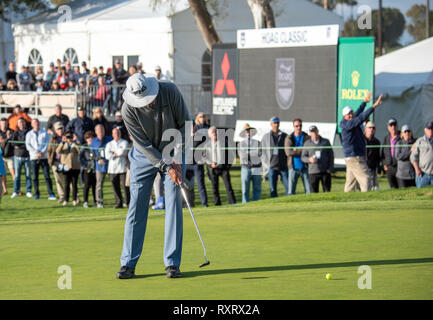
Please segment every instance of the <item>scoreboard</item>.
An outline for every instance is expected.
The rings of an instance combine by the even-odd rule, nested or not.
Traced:
[[[335,122],[337,109],[337,72],[338,56],[337,58],[339,29],[338,25],[284,28],[243,30],[239,30],[237,35],[238,61],[238,106],[237,119],[242,120],[269,120],[272,116],[277,116],[283,121],[293,121],[296,117],[308,122]]]

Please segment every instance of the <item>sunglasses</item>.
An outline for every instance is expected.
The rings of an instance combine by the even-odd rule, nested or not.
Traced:
[[[411,130],[405,130],[404,133],[412,132],[411,131]]]
[[[388,125],[390,126],[390,127],[398,125],[396,123],[392,123]]]
[[[302,125],[296,125],[293,127],[302,127]]]

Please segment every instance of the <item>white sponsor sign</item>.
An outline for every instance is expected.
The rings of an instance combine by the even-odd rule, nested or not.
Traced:
[[[316,46],[338,45],[339,29],[339,25],[323,25],[319,26],[298,27],[282,28],[273,28],[257,29],[237,30],[237,49],[264,48],[289,47]]]
[[[235,109],[237,106],[237,98],[226,98],[214,97],[213,100],[213,114],[216,115],[234,115],[235,113]]]
[[[239,120],[237,120],[236,125],[234,139],[237,143],[245,139],[239,136],[242,131],[245,123],[248,123],[249,125],[257,130],[257,134],[253,138],[257,140],[261,140],[264,135],[271,130],[270,121]],[[324,138],[328,139],[332,146],[335,137],[337,124],[335,123],[302,122],[302,130],[308,134],[310,126],[314,125],[319,129],[319,134]],[[290,135],[293,131],[293,121],[280,121],[280,130]]]

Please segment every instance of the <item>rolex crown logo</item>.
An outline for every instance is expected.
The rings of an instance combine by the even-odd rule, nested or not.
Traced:
[[[359,82],[360,74],[359,72],[355,70],[351,75],[352,81],[353,86],[356,87],[358,86]]]

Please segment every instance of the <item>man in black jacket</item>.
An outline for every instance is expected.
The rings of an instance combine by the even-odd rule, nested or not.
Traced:
[[[11,140],[16,142],[12,143],[14,150],[14,166],[16,175],[14,181],[14,192],[10,198],[16,198],[20,193],[21,172],[23,165],[25,169],[26,191],[26,195],[28,198],[32,198],[31,188],[32,190],[31,175],[31,170],[29,154],[27,150],[25,145],[26,135],[29,130],[26,126],[26,122],[23,118],[19,118],[17,124],[18,128],[13,134]]]
[[[376,131],[375,124],[369,120],[365,127],[364,133],[367,147],[366,152],[368,172],[369,177],[368,190],[379,190],[377,172],[381,160],[380,153],[380,141],[374,136]]]
[[[284,150],[284,144],[287,134],[279,130],[280,120],[277,116],[270,119],[271,131],[264,135],[261,142],[263,150],[262,155],[262,164],[268,168],[268,178],[270,189],[270,197],[278,197],[277,188],[278,175],[280,175],[286,194],[289,194],[288,177],[287,155]]]
[[[120,59],[116,59],[114,64],[114,68],[112,70],[112,89],[113,105],[112,110],[109,111],[114,114],[119,108],[120,93],[121,89],[120,86],[126,85],[125,84],[129,76],[128,72],[123,68]]]
[[[392,118],[388,122],[388,130],[389,134],[385,136],[383,143],[384,146],[381,151],[381,157],[382,163],[386,172],[390,188],[398,188],[398,181],[396,176],[397,172],[397,164],[398,162],[395,156],[396,154],[396,145],[400,140],[400,132],[398,129],[398,124],[396,119]]]
[[[194,174],[196,181],[201,203],[204,207],[208,207],[208,198],[205,183],[205,163],[201,162],[199,158],[201,158],[200,156],[196,157],[193,157]],[[208,133],[209,126],[206,122],[206,118],[205,113],[201,112],[196,116],[195,123],[193,130],[193,136],[198,138],[193,140],[193,148],[198,148],[206,140],[206,136],[203,136]],[[201,141],[199,138],[201,135]],[[200,154],[200,152],[197,153]]]
[[[78,140],[79,140],[80,144],[84,144],[84,134],[88,131],[93,131],[95,126],[93,120],[86,116],[86,114],[84,108],[78,105],[77,110],[77,117],[69,122],[65,129],[65,132],[71,131],[76,135]]]
[[[229,204],[235,204],[236,202],[234,192],[232,188],[230,176],[230,169],[234,159],[233,151],[228,150],[228,137],[223,137],[224,139],[218,136],[216,127],[213,126],[209,128],[208,133],[210,140],[207,145],[206,156],[206,160],[207,162],[212,185],[214,200],[214,204],[217,206],[221,205],[221,201],[219,191],[219,176],[221,176],[225,185]]]
[[[63,127],[66,127],[69,121],[69,117],[66,115],[62,113],[62,107],[60,104],[56,104],[55,109],[55,114],[49,117],[46,128],[49,133],[53,136],[55,134],[53,126],[56,122],[61,122],[63,125]]]
[[[12,145],[9,141],[12,137],[14,131],[8,128],[8,122],[7,118],[2,118],[0,121],[0,146],[2,150],[4,163],[6,164],[12,176],[12,180],[14,180],[15,176],[13,161],[14,154]],[[7,188],[6,174],[2,178],[3,195],[6,195],[8,193]]]

